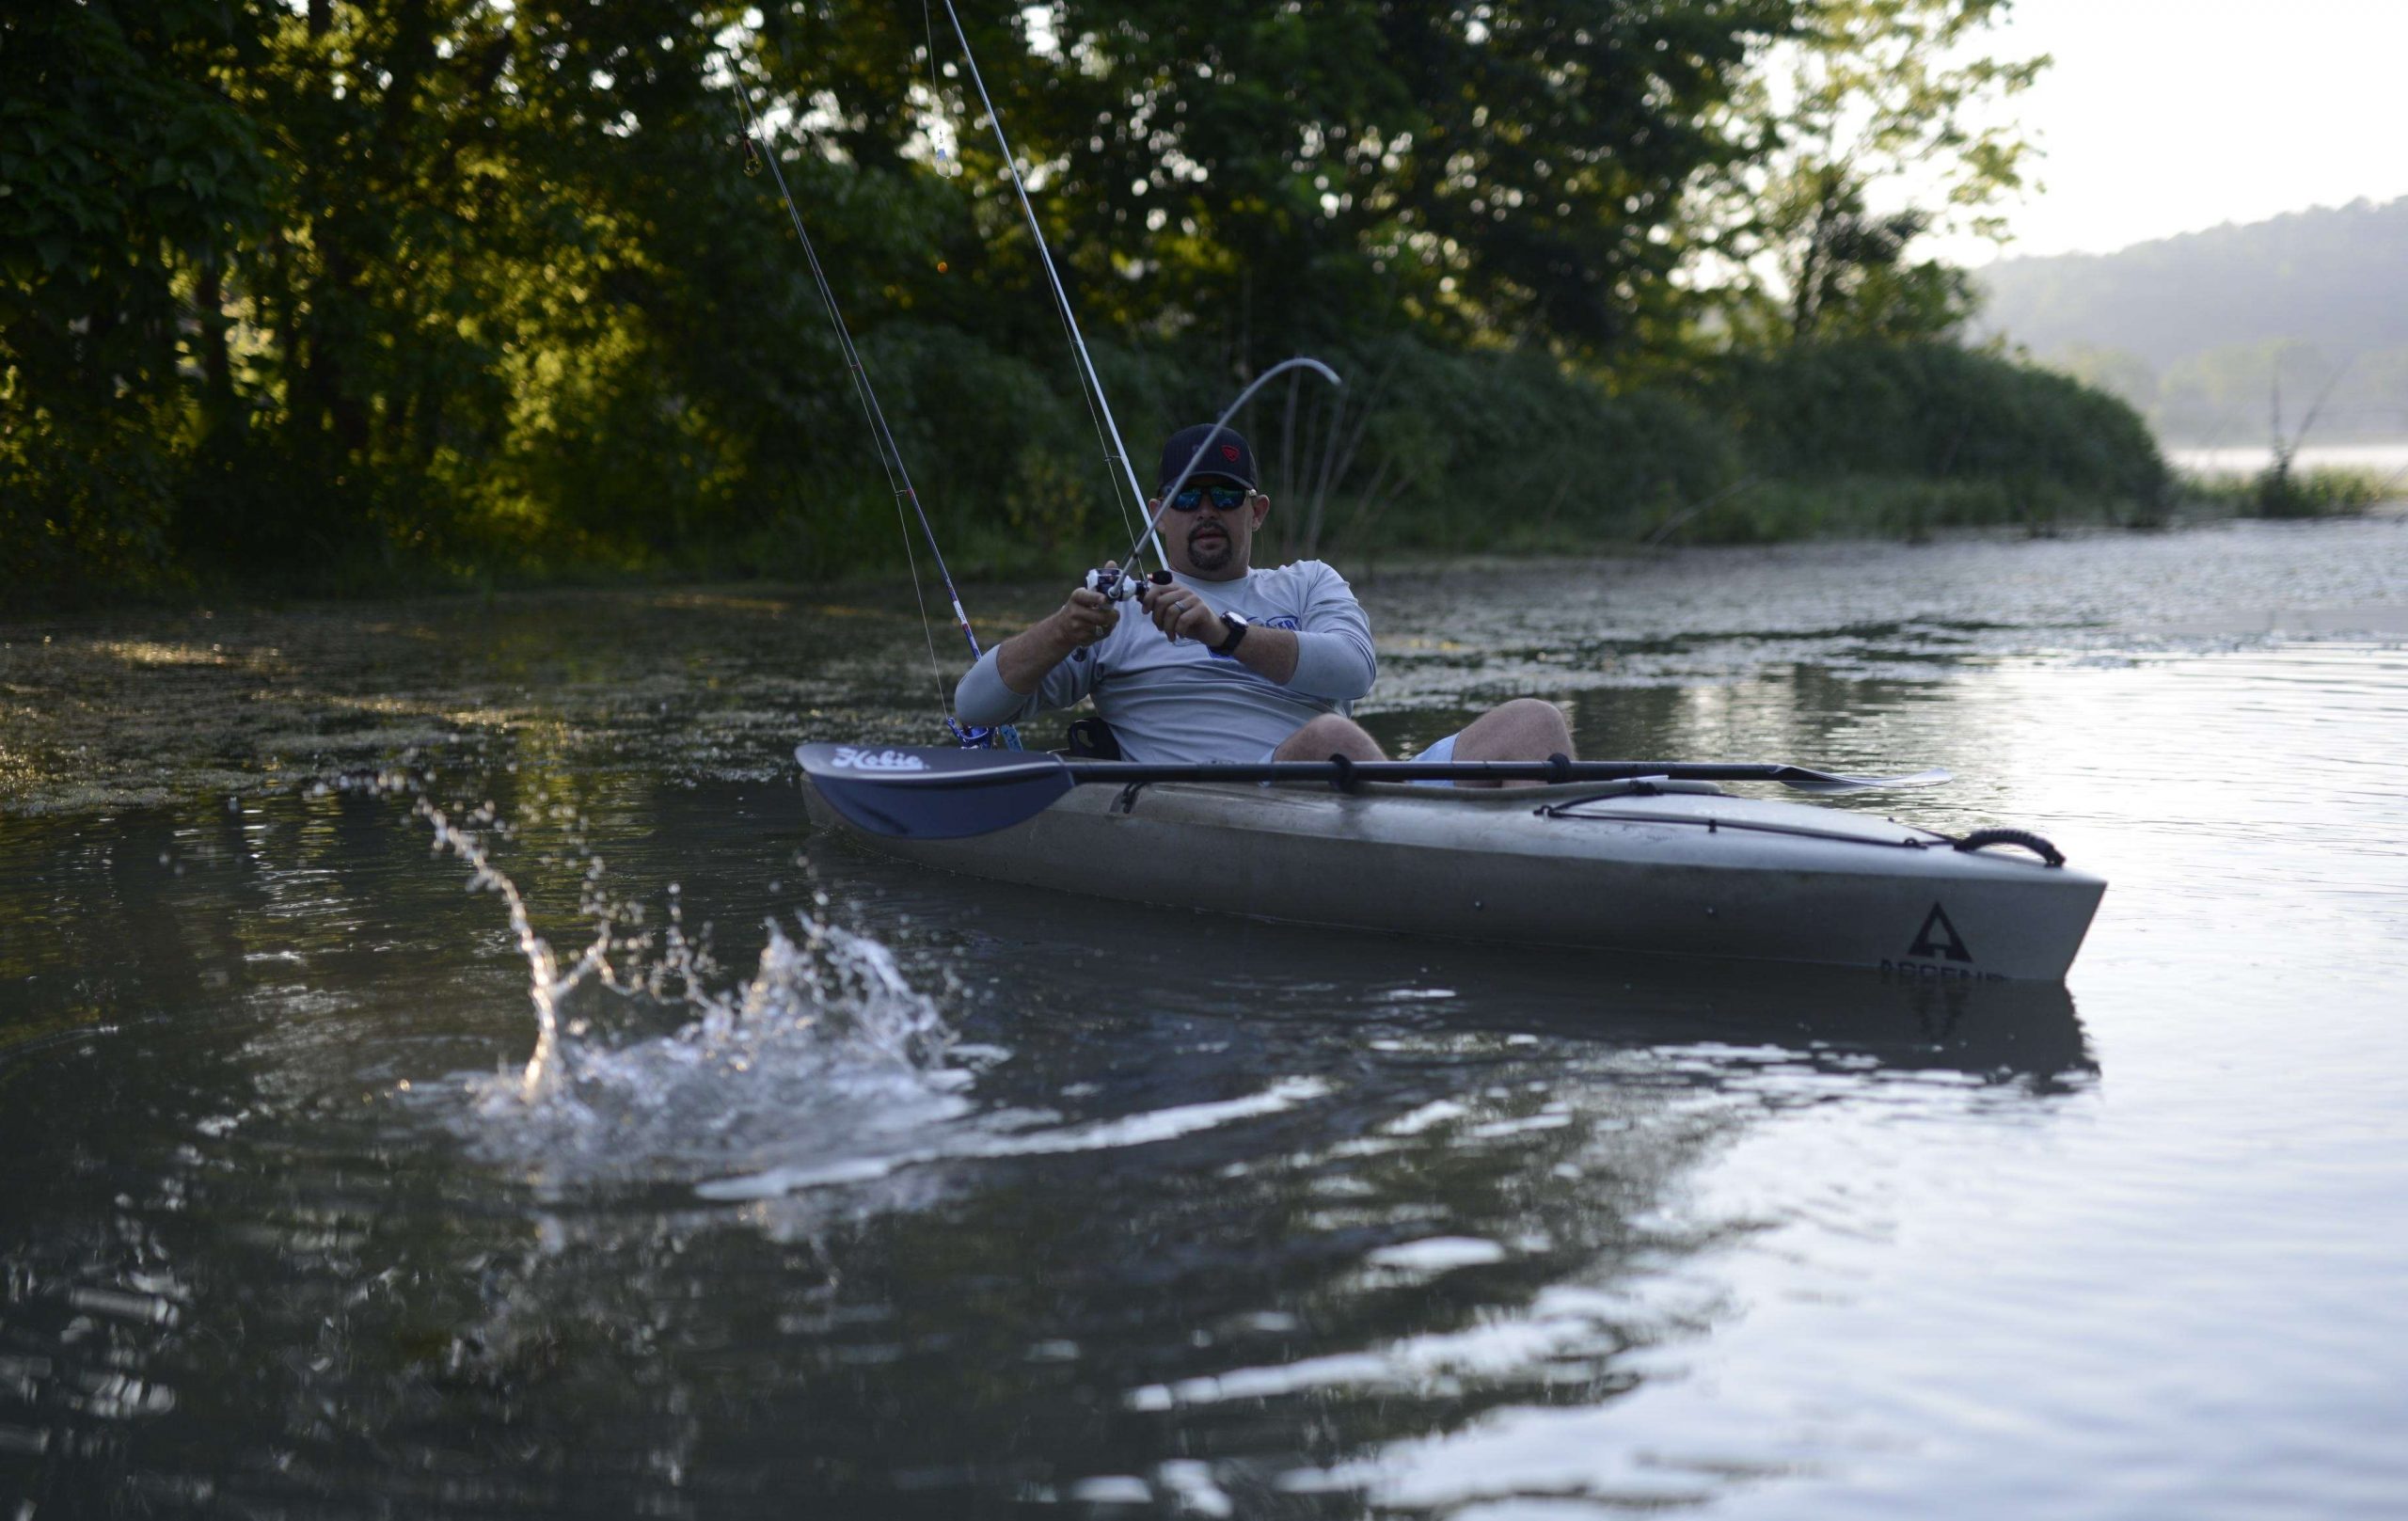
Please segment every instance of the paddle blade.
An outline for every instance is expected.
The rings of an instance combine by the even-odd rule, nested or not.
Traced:
[[[992,832],[1033,816],[1071,790],[1074,782],[1059,758],[1044,753],[920,747],[878,748],[808,743],[796,748],[796,759],[819,795],[844,817],[869,832],[898,838],[956,838]]]
[[[1772,778],[1794,789],[1811,793],[1838,793],[1857,790],[1908,788],[1943,784],[1953,780],[1953,774],[1944,768],[1932,768],[1919,772],[1885,777],[1855,777],[1819,772],[1794,767],[1781,767],[1780,773]]]

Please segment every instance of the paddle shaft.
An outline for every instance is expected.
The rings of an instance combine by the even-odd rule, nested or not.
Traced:
[[[1691,781],[1766,781],[1814,793],[1919,785],[1949,780],[1943,769],[1887,778],[1843,777],[1782,763],[1603,761],[1575,762],[1560,755],[1542,761],[1448,762],[1352,762],[1337,756],[1324,761],[1178,764],[1066,759],[1039,753],[805,744],[797,748],[797,760],[825,800],[859,827],[892,837],[951,838],[990,832],[1034,816],[1082,784],[1137,784],[1178,782],[1329,784],[1349,792],[1363,782],[1511,781],[1565,784],[1615,782],[1645,778]]]
[[[1128,784],[1181,781],[1260,783],[1330,783],[1344,786],[1366,782],[1474,781],[1521,781],[1561,784],[1620,781],[1644,777],[1703,781],[1773,781],[1809,787],[1861,785],[1873,781],[1902,783],[1908,778],[1862,779],[1841,777],[1779,763],[1512,761],[1480,762],[1331,761],[1190,764],[1154,764],[1107,761],[1066,761],[1065,769],[1075,783]]]

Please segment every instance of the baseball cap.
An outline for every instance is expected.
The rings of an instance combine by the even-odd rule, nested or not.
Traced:
[[[1200,424],[1180,429],[1164,446],[1156,490],[1168,487],[1194,460],[1195,467],[1189,482],[1225,481],[1252,490],[1257,487],[1256,463],[1247,441],[1234,430],[1223,428],[1215,435],[1212,424]]]

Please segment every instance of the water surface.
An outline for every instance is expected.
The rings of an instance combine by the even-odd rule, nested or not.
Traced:
[[[808,836],[784,753],[798,738],[927,738],[935,687],[907,593],[611,593],[13,626],[0,640],[0,1497],[24,1514],[1361,1515],[2390,1515],[2408,1495],[2408,1148],[2407,972],[2408,530],[2381,520],[1916,547],[1823,547],[1363,578],[1384,664],[1371,726],[1405,748],[1507,694],[1557,696],[1588,753],[1790,759],[1846,770],[1950,766],[1951,788],[1848,802],[1954,830],[1996,821],[2039,829],[2113,885],[2067,988],[1898,986],[1870,975],[1501,952],[1295,929],[1027,894],[909,868]],[[565,973],[549,1048],[502,880]],[[483,889],[417,802],[490,853]],[[1033,590],[979,601],[1000,629],[1047,605]]]
[[[2395,442],[2305,445],[2294,451],[2293,467],[2302,470],[2335,470],[2371,474],[2396,484],[2408,477],[2408,440]],[[2168,461],[2178,468],[2204,475],[2239,476],[2258,474],[2273,466],[2273,449],[2265,445],[2173,447],[2165,451]]]

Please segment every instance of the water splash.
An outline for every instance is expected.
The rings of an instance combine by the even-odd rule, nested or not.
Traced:
[[[533,1079],[507,1072],[467,1077],[475,1149],[494,1159],[523,1164],[542,1181],[614,1179],[689,1181],[740,1168],[809,1165],[842,1176],[965,1114],[969,1071],[944,1064],[952,1036],[931,1000],[908,984],[884,944],[799,912],[792,932],[772,920],[753,974],[725,990],[694,979],[666,958],[648,970],[683,986],[677,1003],[698,1013],[670,1033],[616,1043],[598,1035],[606,1021],[576,1014],[585,1001],[615,1000],[635,1008],[662,1006],[651,989],[610,973],[560,1010],[555,1045],[529,1064]]]
[[[436,852],[450,851],[471,866],[470,891],[492,891],[503,899],[517,946],[531,967],[530,993],[539,1030],[536,1044],[517,1082],[517,1097],[528,1104],[547,1101],[558,1096],[561,1062],[561,1006],[562,1000],[589,978],[613,982],[609,958],[615,927],[610,916],[602,916],[596,935],[566,974],[562,973],[552,946],[534,930],[524,898],[513,881],[491,864],[483,832],[460,827],[447,812],[420,795],[414,798],[413,812],[431,825]],[[489,801],[469,812],[467,821],[506,835],[508,832]],[[587,884],[599,881],[601,860],[589,857]]]
[[[603,859],[584,846],[581,822],[569,815],[568,861],[579,868],[579,911],[594,932],[571,959],[537,931],[526,895],[491,859],[494,846],[517,834],[493,803],[444,807],[428,797],[429,777],[390,769],[333,785],[412,798],[412,814],[431,828],[434,850],[468,865],[468,888],[501,897],[516,946],[526,961],[537,1040],[523,1068],[466,1075],[451,1091],[468,1102],[451,1116],[480,1155],[526,1168],[536,1182],[687,1180],[737,1169],[803,1166],[844,1172],[964,1113],[971,1072],[949,1064],[955,1037],[932,999],[911,985],[886,945],[804,911],[765,922],[766,943],[749,977],[730,975],[703,939],[688,934],[673,883],[664,925],[647,929],[642,906],[608,897]]]
[[[675,885],[658,928],[648,927],[642,904],[613,901],[573,808],[530,814],[567,824],[567,851],[536,859],[576,868],[590,937],[574,959],[563,958],[537,929],[527,895],[492,860],[492,847],[519,833],[493,804],[442,806],[429,798],[433,776],[392,770],[333,784],[405,797],[432,832],[434,850],[468,865],[468,888],[499,895],[526,966],[538,1038],[523,1068],[474,1073],[416,1092],[484,1159],[517,1169],[547,1193],[579,1185],[673,1184],[711,1204],[741,1203],[761,1225],[816,1221],[823,1208],[803,1198],[832,1187],[907,1209],[943,1194],[945,1165],[1150,1146],[1321,1102],[1334,1091],[1320,1078],[1284,1078],[1258,1091],[1142,1112],[1071,1119],[1047,1107],[977,1108],[968,1094],[977,1065],[1009,1058],[998,1048],[959,1046],[933,999],[911,985],[883,943],[829,922],[824,894],[786,922],[765,920],[765,943],[750,976],[732,975],[685,926]]]

